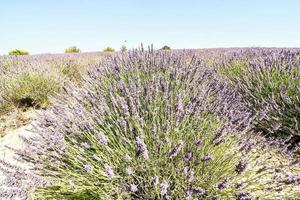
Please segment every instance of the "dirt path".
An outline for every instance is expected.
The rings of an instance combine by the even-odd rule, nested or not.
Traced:
[[[33,134],[29,131],[32,127],[32,123],[34,122],[36,118],[36,114],[34,110],[30,110],[25,112],[16,114],[17,113],[13,113],[7,116],[3,117],[2,118],[2,122],[1,120],[0,125],[2,132],[0,139],[0,159],[1,159],[8,162],[12,164],[20,165],[24,165],[19,163],[14,159],[17,156],[14,151],[6,147],[12,147],[17,149],[21,149],[24,148],[25,144],[23,142],[20,138],[20,136],[26,136],[26,137],[31,135]],[[0,184],[4,179],[5,177],[1,171],[0,172]]]

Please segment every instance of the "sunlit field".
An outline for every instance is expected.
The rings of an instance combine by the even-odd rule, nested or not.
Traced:
[[[64,54],[52,54],[30,55],[16,50],[9,55],[0,57],[0,139],[10,156],[0,158],[0,199],[112,199],[209,199],[213,200],[228,199],[246,200],[263,199],[300,199],[300,50],[289,48],[226,48],[187,50],[173,50],[168,46],[158,49],[141,47],[127,50],[124,45],[120,52],[108,47],[103,52],[83,53],[76,47],[69,47]]]

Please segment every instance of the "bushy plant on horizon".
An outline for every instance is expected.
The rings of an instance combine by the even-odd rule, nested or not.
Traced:
[[[116,50],[111,47],[107,47],[102,51],[105,52],[114,52]]]
[[[160,49],[165,50],[171,50],[171,47],[166,45],[165,45]]]
[[[29,52],[24,50],[14,49],[15,50],[11,50],[9,53],[9,55],[29,55]]]
[[[68,48],[65,50],[65,53],[79,53],[82,51],[80,49],[75,46],[72,46]]]
[[[240,200],[260,198],[271,199],[299,197],[299,177],[294,175],[273,177],[280,174],[274,171],[277,166],[273,166],[267,154],[262,154],[256,149],[252,150],[254,145],[244,133],[248,127],[240,126],[240,120],[248,121],[248,113],[241,112],[237,122],[235,110],[240,107],[231,94],[226,92],[226,86],[214,79],[214,75],[209,71],[203,63],[182,53],[176,54],[150,50],[148,51],[134,51],[97,66],[89,71],[85,85],[81,88],[65,88],[68,94],[60,96],[55,105],[43,113],[35,129],[37,135],[30,139],[24,138],[29,147],[24,151],[18,151],[20,157],[34,165],[30,170],[23,170],[0,160],[0,165],[8,175],[4,185],[10,190],[0,188],[0,197],[15,196],[29,196],[35,199],[203,199],[236,199]],[[255,160],[262,155],[266,160]],[[289,184],[282,184],[288,179]],[[282,162],[281,169],[285,169]]]
[[[282,51],[283,52],[276,53],[255,59],[251,62],[235,62],[226,67],[221,70],[223,74],[228,77],[234,87],[253,114],[258,115],[256,122],[256,128],[268,134],[293,135],[300,136],[300,70],[299,66],[300,62],[300,56],[298,52]]]
[[[121,53],[122,51],[123,53],[127,51],[127,47],[124,45],[122,45],[120,49]]]

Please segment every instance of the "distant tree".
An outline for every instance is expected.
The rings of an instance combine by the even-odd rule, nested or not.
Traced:
[[[107,47],[102,51],[107,52],[114,52],[115,50],[111,47]]]
[[[14,49],[15,50],[11,50],[9,53],[9,55],[29,55],[29,52],[24,50]]]
[[[80,49],[75,46],[71,46],[73,47],[70,47],[66,49],[65,48],[65,53],[79,53],[82,51]]]
[[[127,51],[127,47],[124,45],[122,45],[120,50],[122,51],[120,52],[123,52]]]
[[[170,46],[164,45],[166,46],[164,46],[160,49],[165,50],[171,50]]]

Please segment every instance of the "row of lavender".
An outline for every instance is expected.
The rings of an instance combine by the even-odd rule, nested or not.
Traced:
[[[288,50],[279,49],[275,50],[271,49],[267,51],[265,50],[252,57],[253,53],[250,51],[244,55],[244,58],[240,59],[235,59],[235,55],[229,63],[222,64],[220,72],[228,78],[230,83],[233,87],[243,99],[243,101],[252,113],[256,115],[256,129],[267,134],[274,134],[280,136],[280,137],[296,135],[297,139],[300,134],[300,50],[296,49]]]
[[[299,119],[299,74],[297,50],[267,49],[221,49],[197,51],[154,51],[150,49],[115,55],[115,58],[89,68],[80,85],[64,84],[62,94],[57,94],[52,106],[41,114],[38,124],[35,128],[36,137],[24,139],[28,145],[27,149],[18,152],[24,161],[33,164],[31,169],[21,169],[2,160],[0,166],[7,175],[0,194],[8,198],[18,196],[22,198],[45,199],[235,199],[241,200],[261,198],[266,199],[297,199],[300,195],[300,166],[295,153],[296,147],[292,150],[279,138],[274,139],[258,134],[257,130],[270,133],[291,134],[297,135],[299,131],[298,127],[285,122],[288,118],[297,124]],[[289,95],[284,105],[273,106],[275,96],[283,94]],[[274,117],[281,126],[275,129],[271,118],[276,111],[281,111]],[[291,92],[284,93],[284,85]],[[265,75],[268,81],[260,77]],[[278,82],[273,83],[272,78]],[[259,94],[263,97],[261,101]],[[258,81],[263,80],[263,84]]]

